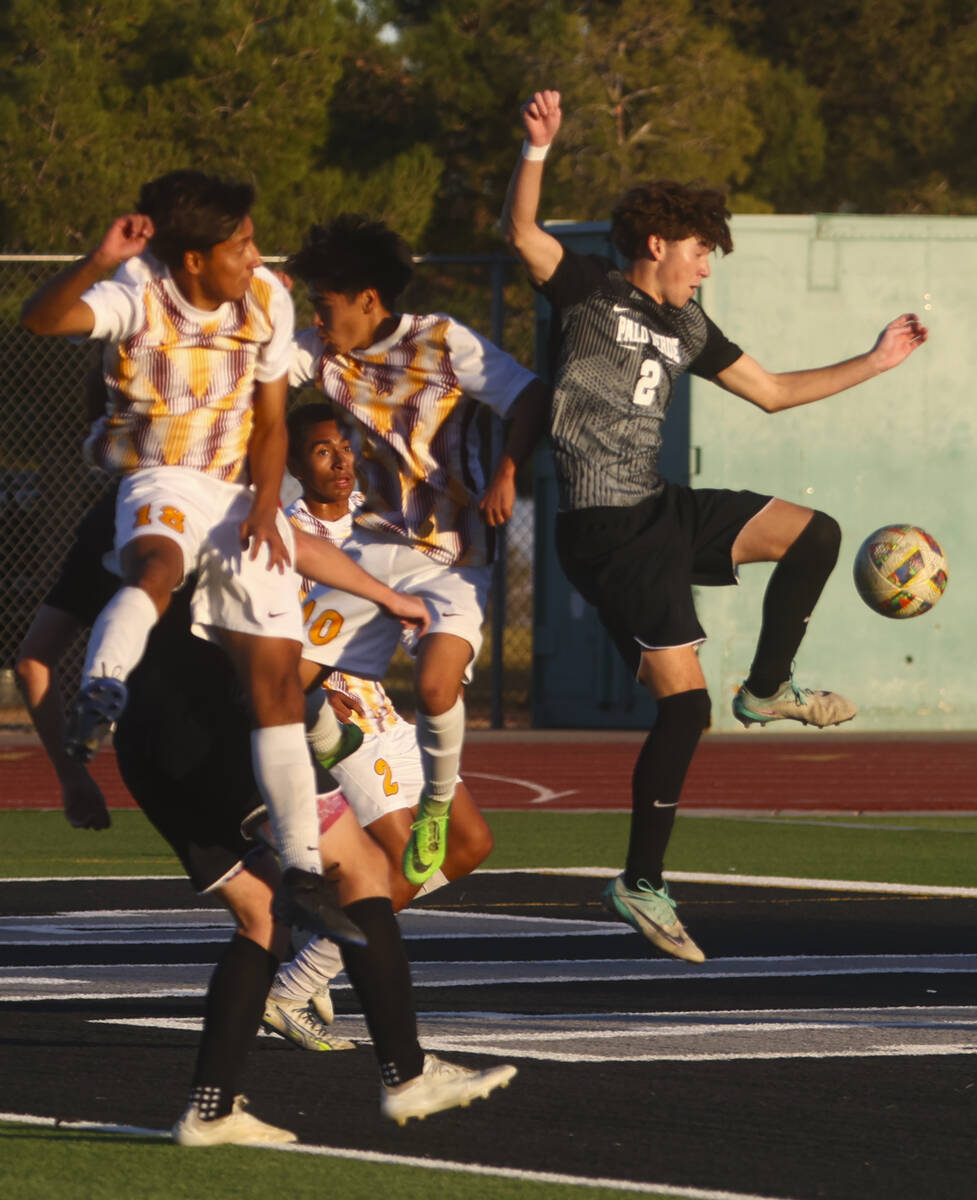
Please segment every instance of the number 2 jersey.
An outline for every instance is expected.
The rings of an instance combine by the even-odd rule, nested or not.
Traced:
[[[633,285],[608,259],[566,251],[555,272],[538,290],[553,304],[557,346],[553,368],[554,393],[549,433],[557,472],[561,510],[631,506],[662,491],[665,484],[657,471],[663,425],[676,379],[685,371],[711,379],[742,355],[692,299],[681,308],[659,303]]]

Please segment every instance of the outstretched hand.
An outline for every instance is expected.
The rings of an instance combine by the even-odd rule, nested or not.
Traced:
[[[253,508],[248,516],[242,523],[239,529],[242,549],[249,549],[249,557],[252,561],[257,559],[262,546],[267,546],[268,557],[265,569],[271,570],[275,567],[281,575],[290,563],[289,553],[277,528],[276,511],[261,511]]]
[[[389,600],[384,606],[390,615],[398,619],[404,628],[416,630],[417,637],[425,636],[430,624],[430,614],[424,601],[418,596],[397,591],[393,591]]]
[[[108,229],[92,256],[93,260],[106,270],[112,270],[121,263],[142,254],[154,232],[153,223],[149,216],[142,214],[126,214],[117,218]]]
[[[560,126],[562,118],[560,103],[560,92],[552,90],[537,91],[521,108],[521,112],[528,140],[533,146],[546,146],[552,142]]]
[[[880,370],[887,370],[900,364],[928,339],[928,329],[922,325],[916,314],[902,314],[887,324],[880,334],[872,351]]]

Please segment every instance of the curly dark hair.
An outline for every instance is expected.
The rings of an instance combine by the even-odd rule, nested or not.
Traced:
[[[172,270],[182,267],[184,254],[193,250],[206,252],[232,236],[253,205],[255,194],[251,184],[226,180],[194,170],[176,170],[143,184],[137,204],[138,211],[149,216],[153,221],[154,235],[150,242],[152,253]]]
[[[315,401],[298,405],[289,412],[286,421],[288,437],[288,456],[290,461],[298,461],[301,455],[306,434],[312,426],[328,421],[334,421],[344,436],[349,437],[350,429],[347,414],[330,403],[321,401]]]
[[[413,276],[413,262],[410,248],[402,238],[380,221],[373,221],[361,214],[342,213],[325,225],[313,225],[304,237],[302,248],[288,259],[286,269],[311,287],[352,297],[370,288],[375,289],[385,307],[392,311],[398,297]]]
[[[726,206],[726,194],[718,190],[698,188],[672,181],[649,181],[631,188],[618,200],[612,211],[611,239],[623,256],[632,261],[644,253],[649,237],[656,234],[670,241],[698,236],[724,253],[731,253],[733,245],[728,222],[730,214]]]

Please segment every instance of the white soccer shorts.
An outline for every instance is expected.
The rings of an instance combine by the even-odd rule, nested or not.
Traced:
[[[356,752],[330,769],[360,825],[365,827],[381,817],[398,810],[412,808],[417,805],[424,783],[421,755],[417,745],[415,727],[399,717],[395,725],[377,734],[366,735],[362,745]]]
[[[300,580],[292,568],[267,570],[265,551],[253,562],[241,546],[239,528],[251,509],[253,493],[247,486],[222,481],[189,468],[163,467],[137,471],[122,480],[116,507],[116,555],[135,538],[152,534],[169,538],[181,547],[185,573],[198,571],[198,584],[192,600],[193,631],[199,636],[216,640],[207,629],[223,629],[261,636],[281,637],[300,642],[304,641],[298,599]],[[291,526],[280,511],[275,523],[291,558],[295,558]]]
[[[470,681],[472,666],[482,644],[481,628],[491,575],[491,567],[451,567],[440,563],[410,546],[358,530],[341,546],[362,568],[393,589],[423,598],[431,615],[430,633],[448,633],[466,640],[473,650],[465,680]],[[372,603],[339,590],[316,587],[306,596],[303,608],[306,638],[303,656],[315,662],[367,678],[382,679],[403,633],[400,622]]]

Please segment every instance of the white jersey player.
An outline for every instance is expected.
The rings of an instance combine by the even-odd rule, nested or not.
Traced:
[[[379,578],[425,600],[431,615],[431,628],[418,642],[415,663],[417,734],[424,770],[424,790],[402,866],[407,880],[419,886],[440,868],[446,852],[447,822],[458,773],[465,721],[461,687],[478,652],[492,555],[493,530],[511,516],[517,468],[535,444],[543,423],[545,393],[539,381],[510,357],[448,316],[397,314],[394,306],[412,271],[410,252],[400,238],[381,224],[345,214],[325,227],[314,227],[288,268],[307,284],[315,312],[315,328],[299,334],[291,378],[293,385],[314,384],[351,417],[365,499],[345,551]],[[305,615],[312,651],[321,664],[369,678],[382,678],[400,638],[400,630],[373,607],[332,592],[317,597],[317,609]],[[486,490],[479,463],[477,418],[485,407],[511,422],[504,450]]]

